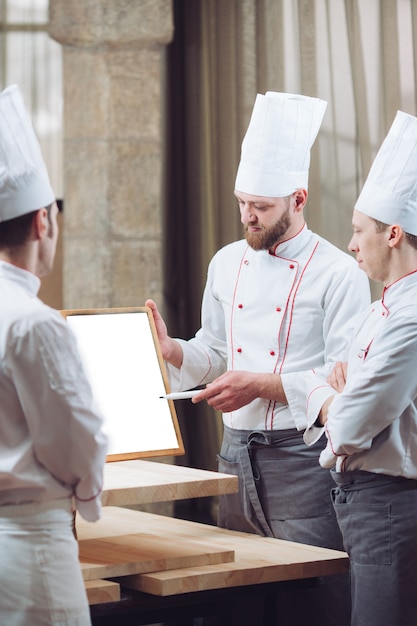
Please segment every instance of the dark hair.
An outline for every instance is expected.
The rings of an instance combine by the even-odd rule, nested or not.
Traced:
[[[28,239],[33,219],[38,210],[36,210],[29,213],[4,221],[0,222],[0,249],[13,249],[22,246]],[[49,206],[45,207],[47,211],[49,226],[52,227],[51,216],[51,211],[52,203]]]
[[[406,239],[411,246],[415,249],[417,249],[417,236],[409,233],[405,232],[405,235]],[[389,225],[374,218],[374,219],[376,226],[377,232],[382,232],[386,230],[389,226]]]
[[[405,233],[407,241],[408,241],[411,246],[415,249],[417,249],[417,236],[409,233]]]

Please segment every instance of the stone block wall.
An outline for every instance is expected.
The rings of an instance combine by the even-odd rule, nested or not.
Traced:
[[[173,37],[172,0],[50,0],[50,35],[63,45],[64,123],[64,184],[65,218],[63,232],[63,308],[82,308],[142,306],[147,296],[162,301],[162,168],[163,156],[162,133],[164,50]]]

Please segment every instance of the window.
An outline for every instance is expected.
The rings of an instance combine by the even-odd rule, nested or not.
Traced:
[[[60,44],[49,37],[48,30],[48,0],[0,0],[0,90],[11,84],[18,84],[23,94],[25,103],[31,115],[34,127],[40,142],[42,151],[56,196],[62,198],[63,185],[62,160],[62,54]]]

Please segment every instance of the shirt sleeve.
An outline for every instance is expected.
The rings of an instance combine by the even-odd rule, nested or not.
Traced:
[[[409,406],[414,403],[417,393],[417,378],[415,374],[415,365],[417,361],[417,322],[414,306],[405,314],[397,315],[395,320],[388,320],[373,343],[361,367],[348,377],[346,385],[342,393],[336,395],[329,408],[326,430],[331,449],[336,456],[355,454],[369,449],[376,438],[396,420],[400,418]]]
[[[173,391],[188,389],[211,382],[227,370],[227,342],[225,332],[224,312],[220,303],[214,294],[211,288],[213,277],[213,263],[210,263],[207,281],[203,295],[201,313],[202,322],[201,327],[193,338],[187,341],[181,339],[177,339],[183,349],[183,363],[179,369],[167,364],[171,387]]]
[[[328,441],[327,444],[320,454],[319,461],[322,468],[328,469],[332,469],[335,465],[337,460],[337,456],[335,456]]]
[[[102,430],[103,418],[95,406],[90,385],[86,377],[73,333],[59,313],[47,309],[48,313],[39,314],[27,325],[16,328],[12,343],[12,376],[27,423],[33,444],[33,453],[37,460],[59,483],[70,488],[80,513],[87,521],[95,521],[100,515],[100,496],[103,484],[103,471],[107,450],[107,439]]]

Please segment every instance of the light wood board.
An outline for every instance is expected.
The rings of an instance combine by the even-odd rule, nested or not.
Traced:
[[[93,580],[99,578],[109,578],[147,572],[153,572],[192,566],[227,562],[234,559],[234,551],[229,548],[209,545],[197,540],[193,540],[177,542],[162,534],[136,533],[109,537],[102,537],[94,539],[79,540],[79,556],[84,580]]]
[[[90,581],[85,581],[85,586],[89,605],[99,604],[111,602],[120,601],[120,586],[117,582],[113,582],[105,580],[92,580]]]
[[[236,493],[238,489],[238,477],[212,471],[203,470],[152,461],[136,460],[106,463],[104,471],[104,485],[101,503],[105,506],[124,506],[158,502],[164,502],[199,497],[214,496],[227,493]]]
[[[184,567],[132,576],[128,573],[117,581],[122,585],[155,595],[165,596],[204,590],[314,577],[347,572],[349,567],[349,561],[346,553],[312,546],[223,529],[213,526],[153,514],[114,507],[108,507],[103,510],[103,518],[95,524],[89,524],[81,520],[77,527],[80,540],[91,540],[104,537],[116,537],[124,534],[139,533],[150,531],[167,538],[176,545],[186,544],[191,541],[197,541],[207,548],[234,550],[235,556],[234,562],[210,565]]]

